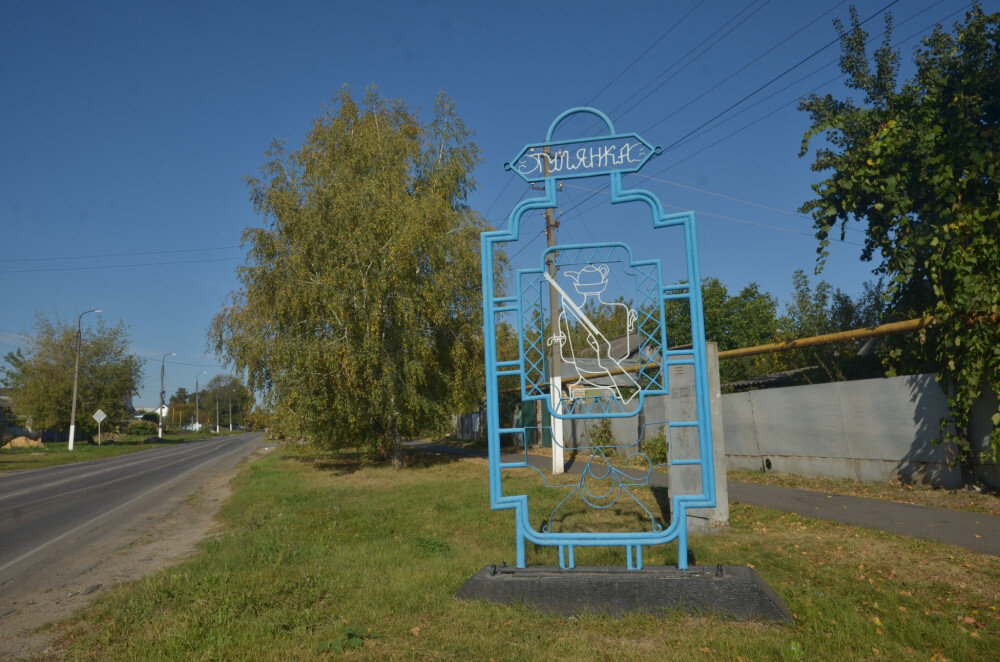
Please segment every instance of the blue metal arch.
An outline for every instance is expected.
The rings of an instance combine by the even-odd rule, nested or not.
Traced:
[[[578,546],[621,546],[625,548],[628,568],[642,568],[642,547],[678,540],[678,568],[687,568],[687,509],[716,507],[716,497],[706,354],[696,230],[693,212],[665,213],[659,199],[651,192],[640,189],[625,189],[622,184],[622,171],[593,172],[584,176],[609,175],[611,204],[641,202],[648,205],[654,228],[681,227],[684,232],[688,290],[682,294],[668,294],[666,287],[660,294],[660,306],[665,298],[688,299],[693,343],[697,420],[700,459],[677,462],[672,464],[699,464],[702,488],[701,494],[671,495],[671,522],[665,529],[645,532],[581,533],[537,531],[530,525],[527,494],[504,496],[502,492],[502,469],[529,468],[527,461],[503,463],[501,459],[500,440],[501,434],[524,433],[526,428],[501,428],[499,417],[499,378],[516,375],[524,379],[523,365],[518,361],[499,362],[497,358],[496,335],[496,314],[512,311],[516,297],[497,295],[493,269],[496,245],[519,240],[521,218],[530,210],[558,208],[558,180],[565,177],[544,177],[544,196],[524,200],[516,205],[509,216],[507,229],[484,232],[481,237],[484,335],[484,347],[486,363],[487,431],[489,455],[490,503],[494,510],[511,509],[515,511],[515,535],[517,567],[525,567],[525,542],[558,547],[561,567],[573,566],[573,547]],[[546,135],[546,144],[561,144],[551,140],[556,128],[570,116],[583,113],[595,115],[606,124],[609,134],[600,138],[617,137],[610,119],[598,109],[580,107],[566,110],[553,121]],[[669,364],[668,351],[664,348],[664,363]]]

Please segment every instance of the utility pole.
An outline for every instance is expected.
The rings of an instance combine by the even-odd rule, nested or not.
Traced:
[[[230,384],[229,394],[228,392],[229,398],[228,402],[229,408],[229,431],[232,431],[232,389]]]
[[[103,309],[93,309],[80,314],[78,318],[78,325],[76,337],[76,346],[73,389],[73,396],[71,408],[71,421],[69,430],[68,445],[68,450],[72,451],[74,449],[75,427],[76,405],[78,390],[78,378],[80,355],[82,339],[82,318],[85,314],[92,313],[101,313]]]
[[[216,393],[216,434],[219,434],[220,430],[219,424],[220,420],[219,411],[219,401]]]
[[[164,391],[165,358],[168,356],[175,356],[177,353],[166,353],[161,359],[161,381],[160,400],[160,404],[158,412],[159,418],[158,437],[162,439],[163,437],[163,425]]]
[[[559,325],[560,307],[559,294],[551,283],[549,287],[550,303],[550,328],[549,389],[552,413],[560,411],[561,401],[561,343],[555,340],[561,333]],[[564,472],[563,435],[562,425],[563,420],[553,415],[550,419],[551,432],[552,474],[560,474]],[[553,208],[547,208],[544,212],[546,223],[547,248],[556,247],[556,229],[560,224],[555,220]],[[553,283],[557,277],[556,254],[550,251],[546,257],[546,266]],[[550,173],[550,149],[547,145],[543,150],[544,175],[548,177]]]
[[[207,371],[201,371],[196,377],[196,397],[195,420],[195,432],[200,431],[200,403],[199,380],[200,374],[206,374]]]

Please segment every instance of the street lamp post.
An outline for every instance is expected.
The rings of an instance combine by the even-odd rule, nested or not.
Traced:
[[[163,438],[163,424],[164,392],[165,357],[170,356],[176,356],[176,353],[171,352],[171,353],[164,354],[161,360],[161,379],[160,404],[158,412],[159,418],[158,437]]]
[[[81,346],[82,328],[82,316],[89,313],[101,313],[103,309],[93,309],[81,313],[78,318],[78,325],[76,337],[76,347],[73,388],[73,396],[71,408],[71,419],[68,442],[68,450],[72,451],[74,447],[75,431],[76,404],[78,389],[78,376]]]
[[[199,378],[201,374],[206,374],[207,371],[202,370],[196,377],[196,398],[195,421],[195,431],[200,431],[200,401],[199,382]]]

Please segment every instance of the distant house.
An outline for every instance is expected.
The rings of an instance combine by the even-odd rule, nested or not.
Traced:
[[[145,414],[150,413],[159,414],[166,420],[169,410],[169,405],[164,405],[161,407],[139,407],[134,409],[134,418],[140,418]]]
[[[8,416],[10,416],[11,405],[11,401],[8,396],[0,394],[0,438],[7,432],[8,420]]]
[[[22,426],[16,425],[16,420],[13,414],[11,398],[7,395],[5,390],[0,390],[0,440],[15,436],[25,435],[29,432],[28,428]]]

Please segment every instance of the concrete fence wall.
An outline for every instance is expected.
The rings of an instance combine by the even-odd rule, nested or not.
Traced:
[[[722,396],[722,413],[729,467],[868,481],[887,481],[899,478],[955,488],[961,484],[961,469],[952,463],[956,451],[951,446],[931,443],[939,437],[939,421],[947,413],[947,399],[931,374],[769,389]],[[990,417],[997,407],[995,394],[986,393],[974,407],[972,433],[975,446],[986,449],[992,424]],[[980,468],[978,479],[1000,488],[1000,476],[996,464]]]

